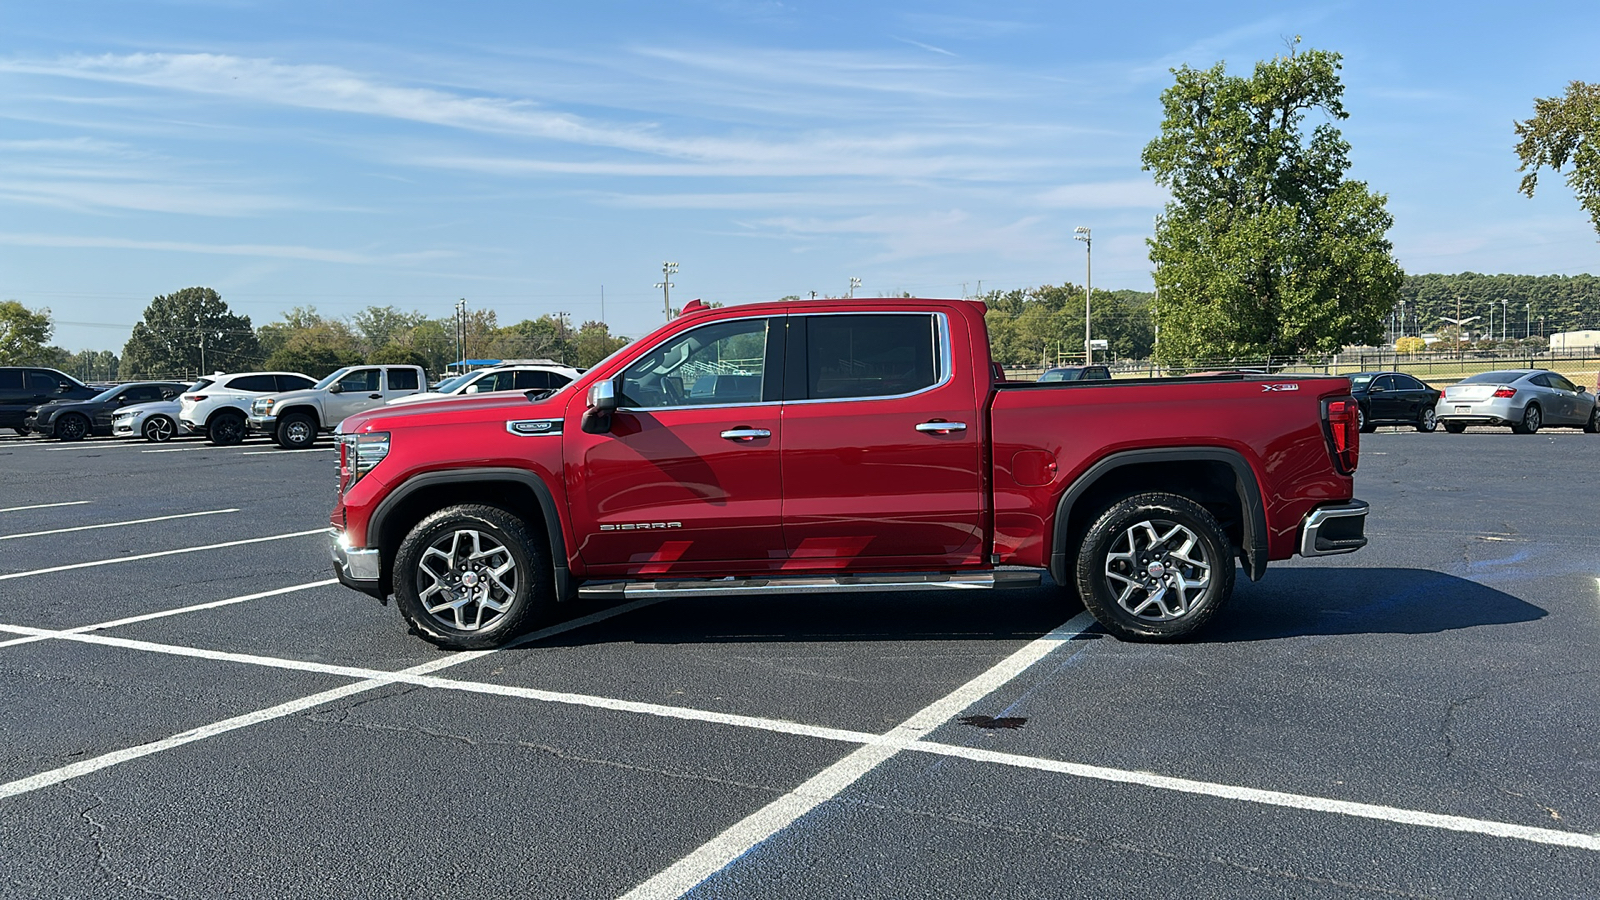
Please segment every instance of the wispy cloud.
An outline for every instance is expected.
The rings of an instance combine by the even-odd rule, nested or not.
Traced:
[[[1160,208],[1171,198],[1167,191],[1147,179],[1120,181],[1063,185],[1045,192],[1037,198],[1040,205],[1052,208],[1108,209],[1125,208]]]
[[[190,242],[141,240],[109,237],[17,233],[0,233],[0,245],[60,248],[88,248],[154,251],[299,260],[360,265],[386,265],[416,263],[457,255],[450,251],[428,251],[394,254],[374,254],[303,246],[260,244],[209,244]]]

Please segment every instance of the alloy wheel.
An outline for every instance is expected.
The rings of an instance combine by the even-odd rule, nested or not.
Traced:
[[[423,553],[417,565],[416,580],[418,599],[426,612],[441,623],[460,631],[476,631],[492,625],[515,599],[518,581],[516,562],[509,549],[489,534],[475,529],[458,529],[444,534],[433,541]]]
[[[1210,586],[1213,565],[1206,555],[1204,544],[1196,533],[1183,525],[1169,520],[1153,519],[1139,522],[1128,528],[1115,540],[1105,558],[1104,578],[1118,605],[1130,615],[1150,621],[1169,621],[1186,615]]]

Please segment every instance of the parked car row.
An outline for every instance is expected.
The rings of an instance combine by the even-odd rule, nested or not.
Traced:
[[[39,367],[0,367],[0,427],[70,442],[92,436],[137,437],[160,443],[180,435],[205,437],[214,445],[238,444],[251,434],[265,435],[287,450],[312,446],[320,434],[331,433],[345,417],[386,403],[437,400],[510,390],[547,392],[559,389],[578,377],[578,371],[567,367],[519,364],[475,370],[429,388],[422,368],[408,365],[359,365],[342,368],[319,381],[295,372],[216,373],[189,384],[166,381],[141,381],[101,388],[91,387],[57,370]]]

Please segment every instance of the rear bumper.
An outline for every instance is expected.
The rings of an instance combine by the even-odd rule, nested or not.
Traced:
[[[1346,502],[1319,506],[1306,516],[1302,525],[1299,553],[1304,557],[1327,556],[1353,552],[1367,545],[1368,541],[1364,533],[1365,519],[1371,507],[1363,501],[1353,499]]]
[[[330,529],[331,549],[335,572],[340,582],[346,586],[363,592],[382,600],[380,550],[374,549],[348,548],[346,535]]]

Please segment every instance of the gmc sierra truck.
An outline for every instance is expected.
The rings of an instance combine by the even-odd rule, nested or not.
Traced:
[[[421,403],[354,414],[339,426],[339,496],[331,517],[335,570],[342,583],[397,605],[419,635],[445,648],[485,648],[508,641],[561,601],[589,595],[670,597],[781,594],[830,591],[969,590],[1039,582],[1041,570],[1075,594],[1109,633],[1126,640],[1173,640],[1215,618],[1233,592],[1236,564],[1254,581],[1272,560],[1353,552],[1365,545],[1366,504],[1351,497],[1359,449],[1357,409],[1346,378],[1224,374],[1205,377],[1027,383],[1005,382],[991,362],[982,303],[962,300],[876,299],[772,303],[713,309],[691,302],[677,319],[605,359],[562,390]]]

